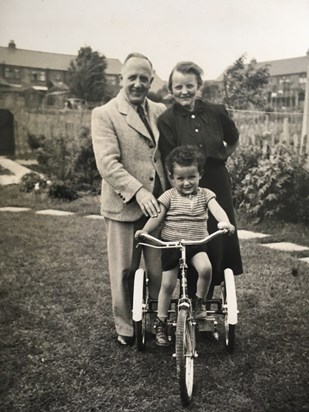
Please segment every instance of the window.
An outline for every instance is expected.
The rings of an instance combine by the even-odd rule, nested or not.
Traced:
[[[303,75],[300,75],[299,79],[299,83],[302,84],[306,84],[307,82],[306,74],[301,74]]]
[[[11,68],[7,67],[5,67],[5,72],[4,74],[5,78],[11,79],[14,78],[14,74]]]
[[[36,82],[38,81],[41,82],[45,82],[46,80],[46,76],[44,71],[39,71],[35,70],[37,71],[32,71],[32,80]]]

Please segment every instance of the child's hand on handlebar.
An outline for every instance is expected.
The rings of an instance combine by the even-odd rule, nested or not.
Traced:
[[[217,226],[219,230],[220,229],[224,229],[229,230],[227,231],[231,234],[235,233],[235,228],[231,223],[222,221],[223,222],[219,222]]]
[[[148,233],[143,230],[137,230],[134,236],[136,240],[139,240],[142,234],[144,234]]]

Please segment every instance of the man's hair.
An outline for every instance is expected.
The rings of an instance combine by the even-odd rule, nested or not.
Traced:
[[[147,60],[150,65],[152,72],[153,70],[153,66],[149,58],[142,54],[137,52],[133,52],[129,54],[124,61],[123,66],[124,67],[128,60],[130,60],[132,58],[139,58]]]
[[[171,93],[172,91],[172,78],[175,71],[177,71],[183,74],[189,74],[187,73],[194,74],[196,77],[198,87],[201,87],[203,83],[202,77],[203,73],[203,71],[198,65],[191,61],[180,61],[182,62],[178,62],[171,72],[169,77],[168,84],[168,88]]]
[[[174,168],[175,164],[182,166],[189,166],[196,165],[200,173],[203,171],[205,163],[205,158],[204,154],[200,151],[198,147],[194,145],[183,145],[175,148],[169,153],[165,160],[165,165],[167,172],[173,175]]]

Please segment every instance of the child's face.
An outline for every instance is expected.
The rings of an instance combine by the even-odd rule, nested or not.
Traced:
[[[171,184],[179,193],[185,196],[188,196],[196,193],[197,189],[199,185],[199,181],[202,176],[198,170],[197,165],[185,166],[181,166],[176,163],[173,168],[173,174],[170,174],[169,176]]]

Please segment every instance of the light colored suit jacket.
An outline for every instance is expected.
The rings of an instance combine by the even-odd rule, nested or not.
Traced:
[[[165,183],[164,172],[158,147],[159,132],[157,126],[157,120],[160,114],[166,109],[162,103],[155,103],[146,98],[149,121],[156,142],[155,146],[150,135],[135,109],[131,106],[125,97],[122,89],[117,96],[105,105],[95,108],[92,113],[92,133],[93,145],[97,167],[102,177],[101,211],[102,215],[116,221],[131,222],[138,220],[143,214],[135,198],[136,192],[142,187],[153,193],[155,178],[155,172],[159,176],[162,188],[165,191]]]

